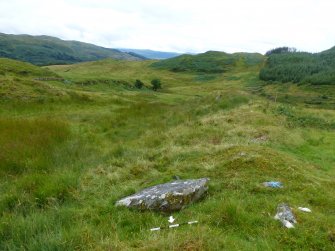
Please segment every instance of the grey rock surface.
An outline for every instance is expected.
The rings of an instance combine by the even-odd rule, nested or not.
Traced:
[[[171,182],[150,187],[143,190],[137,193],[124,198],[116,202],[116,206],[125,206],[129,208],[136,208],[140,210],[146,210],[165,211],[167,212],[172,211],[176,211],[182,209],[189,204],[194,202],[198,200],[205,195],[205,193],[208,189],[207,184],[209,180],[208,178],[200,178],[202,179],[186,180],[176,180]]]
[[[277,214],[275,215],[275,219],[280,220],[285,227],[289,228],[293,228],[294,226],[293,224],[297,223],[296,219],[289,205],[284,203],[282,203],[277,206]]]

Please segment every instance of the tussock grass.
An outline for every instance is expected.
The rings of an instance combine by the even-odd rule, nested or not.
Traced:
[[[2,117],[0,135],[11,151],[6,154],[6,158],[20,164],[19,172],[12,172],[8,165],[1,164],[3,174],[0,178],[0,250],[26,249],[31,250],[217,250],[334,250],[334,200],[334,162],[335,135],[331,128],[326,129],[322,123],[330,121],[335,111],[324,107],[304,107],[300,103],[288,105],[250,93],[250,87],[259,86],[256,70],[242,67],[230,74],[195,82],[197,74],[185,73],[176,73],[150,68],[148,62],[117,62],[105,60],[96,62],[67,66],[55,66],[49,67],[63,77],[72,81],[94,80],[105,74],[106,78],[132,82],[138,78],[145,83],[153,77],[162,79],[163,89],[158,92],[128,89],[121,86],[100,84],[85,86],[74,84],[62,86],[57,83],[51,83],[65,92],[71,92],[88,97],[41,103],[2,103],[0,113]],[[167,225],[167,215],[154,212],[142,212],[115,207],[116,201],[143,188],[171,180],[174,175],[186,178],[210,177],[209,190],[205,199],[173,214],[178,222],[198,220],[200,224],[157,232],[149,232],[149,228]],[[296,229],[287,230],[273,219],[278,204],[283,202],[290,203],[298,221]],[[277,180],[283,182],[284,189],[270,189],[263,186],[263,181]],[[318,119],[321,124],[301,123],[290,120],[307,116]],[[313,211],[310,215],[297,210],[298,206],[310,207]],[[285,107],[284,112],[278,112],[281,106]],[[27,151],[26,155],[14,154]]]
[[[49,71],[49,70],[38,67],[29,63],[27,63],[19,61],[6,58],[0,58],[0,75],[11,75],[17,77],[32,76],[53,77],[58,76],[53,72]]]
[[[58,145],[61,144],[68,139],[70,132],[66,124],[60,121],[45,119],[8,119],[2,118],[0,121],[0,141],[2,142],[0,146],[0,169],[2,173],[6,172],[16,174],[28,171],[32,169],[43,171],[49,167],[49,163],[53,149]]]

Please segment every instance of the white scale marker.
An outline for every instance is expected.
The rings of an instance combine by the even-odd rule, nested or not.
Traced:
[[[179,224],[170,225],[167,227],[161,227],[151,228],[150,231],[158,231],[164,229],[176,228],[182,225],[189,225],[196,224],[199,222],[197,221],[191,221],[187,222]]]

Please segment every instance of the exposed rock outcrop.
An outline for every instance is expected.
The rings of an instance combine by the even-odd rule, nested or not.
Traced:
[[[140,210],[146,210],[165,211],[167,212],[172,211],[176,211],[182,209],[189,204],[194,202],[198,200],[205,195],[205,193],[208,189],[207,184],[209,180],[208,178],[200,178],[202,179],[188,180],[176,180],[171,182],[150,187],[143,190],[137,193],[117,201],[116,206],[125,206],[129,208],[136,208]]]

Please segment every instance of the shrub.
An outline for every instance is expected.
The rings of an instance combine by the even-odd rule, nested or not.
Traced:
[[[138,89],[141,89],[144,85],[144,83],[140,80],[136,79],[134,86]]]
[[[158,79],[153,79],[151,82],[152,88],[154,91],[158,91],[156,90],[161,89],[161,81]]]

